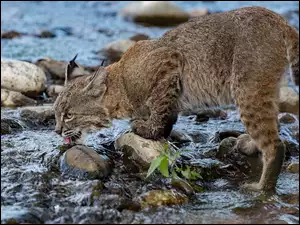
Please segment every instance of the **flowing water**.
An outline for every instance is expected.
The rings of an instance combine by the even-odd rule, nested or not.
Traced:
[[[62,139],[54,131],[53,125],[43,126],[26,126],[22,131],[1,136],[1,222],[62,223],[227,223],[299,223],[299,174],[287,172],[284,168],[280,175],[275,194],[269,195],[253,192],[246,192],[239,189],[240,182],[220,176],[202,184],[204,191],[196,193],[187,204],[171,206],[162,206],[134,211],[120,208],[126,200],[141,194],[148,190],[165,188],[169,182],[160,180],[144,181],[131,174],[123,173],[116,165],[109,177],[104,180],[83,180],[62,176],[59,171],[59,158],[61,154],[59,147],[62,143]],[[30,33],[37,33],[44,29],[53,31],[57,36],[49,39],[43,39],[27,36],[10,40],[1,39],[1,57],[34,61],[47,56],[59,60],[70,60],[75,53],[79,53],[78,61],[85,65],[99,65],[99,59],[95,52],[111,41],[126,38],[138,33],[144,33],[153,38],[158,37],[170,28],[144,27],[122,19],[118,14],[118,10],[125,6],[128,2],[19,2],[5,2],[1,1],[1,29]],[[216,133],[230,129],[244,132],[244,127],[240,121],[235,110],[230,110],[228,120],[213,119],[200,123],[195,122],[193,116],[181,116],[174,128],[193,137],[193,141],[179,147],[193,150],[185,155],[185,160],[197,167],[222,163],[213,157],[220,141],[215,141]],[[211,12],[224,11],[243,6],[254,5],[264,6],[279,13],[288,15],[289,22],[298,28],[299,18],[299,2],[204,2],[180,1],[175,3],[185,10],[206,6]],[[94,133],[87,138],[86,143],[100,153],[110,157],[115,154],[111,143],[120,135],[130,127],[128,121],[116,120],[111,128]],[[292,124],[281,124],[281,137],[289,142],[294,149],[288,162],[299,161],[299,145],[293,134],[293,130],[299,129],[298,121]],[[1,108],[1,117],[13,118],[22,121],[18,110],[5,109]],[[100,185],[98,198],[91,197]],[[96,31],[100,29],[108,30],[110,35]]]

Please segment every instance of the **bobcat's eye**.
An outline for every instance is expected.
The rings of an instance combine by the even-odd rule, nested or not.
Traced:
[[[69,112],[66,116],[67,119],[71,119],[73,116],[74,115],[70,113]]]

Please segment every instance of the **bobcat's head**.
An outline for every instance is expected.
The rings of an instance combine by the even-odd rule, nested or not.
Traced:
[[[66,68],[65,75],[65,88],[59,95],[54,103],[54,107],[56,123],[55,131],[64,138],[65,143],[74,142],[78,144],[82,143],[85,135],[91,131],[100,129],[105,127],[109,127],[111,122],[109,116],[108,111],[103,104],[103,97],[107,89],[106,84],[107,70],[101,65],[93,75],[87,76],[82,76],[68,82],[69,76],[77,65],[75,61],[77,55],[70,61]]]

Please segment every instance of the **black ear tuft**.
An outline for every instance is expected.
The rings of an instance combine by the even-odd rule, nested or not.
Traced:
[[[78,53],[77,53],[74,58],[70,61],[69,62],[70,69],[72,70],[76,67],[78,67],[78,66],[75,61],[78,55]]]
[[[105,61],[105,60],[106,59],[102,60],[102,62],[100,66],[103,66]]]
[[[76,67],[79,67],[76,63],[75,61],[78,55],[78,53],[77,53],[74,58],[70,61],[69,62],[66,68],[65,75],[65,86],[66,86],[68,79],[69,81],[70,76]]]

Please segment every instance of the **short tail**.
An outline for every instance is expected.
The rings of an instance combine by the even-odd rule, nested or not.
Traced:
[[[299,86],[299,36],[295,28],[294,28],[289,25],[286,33],[286,38],[287,57],[291,70],[292,79],[297,86]]]

